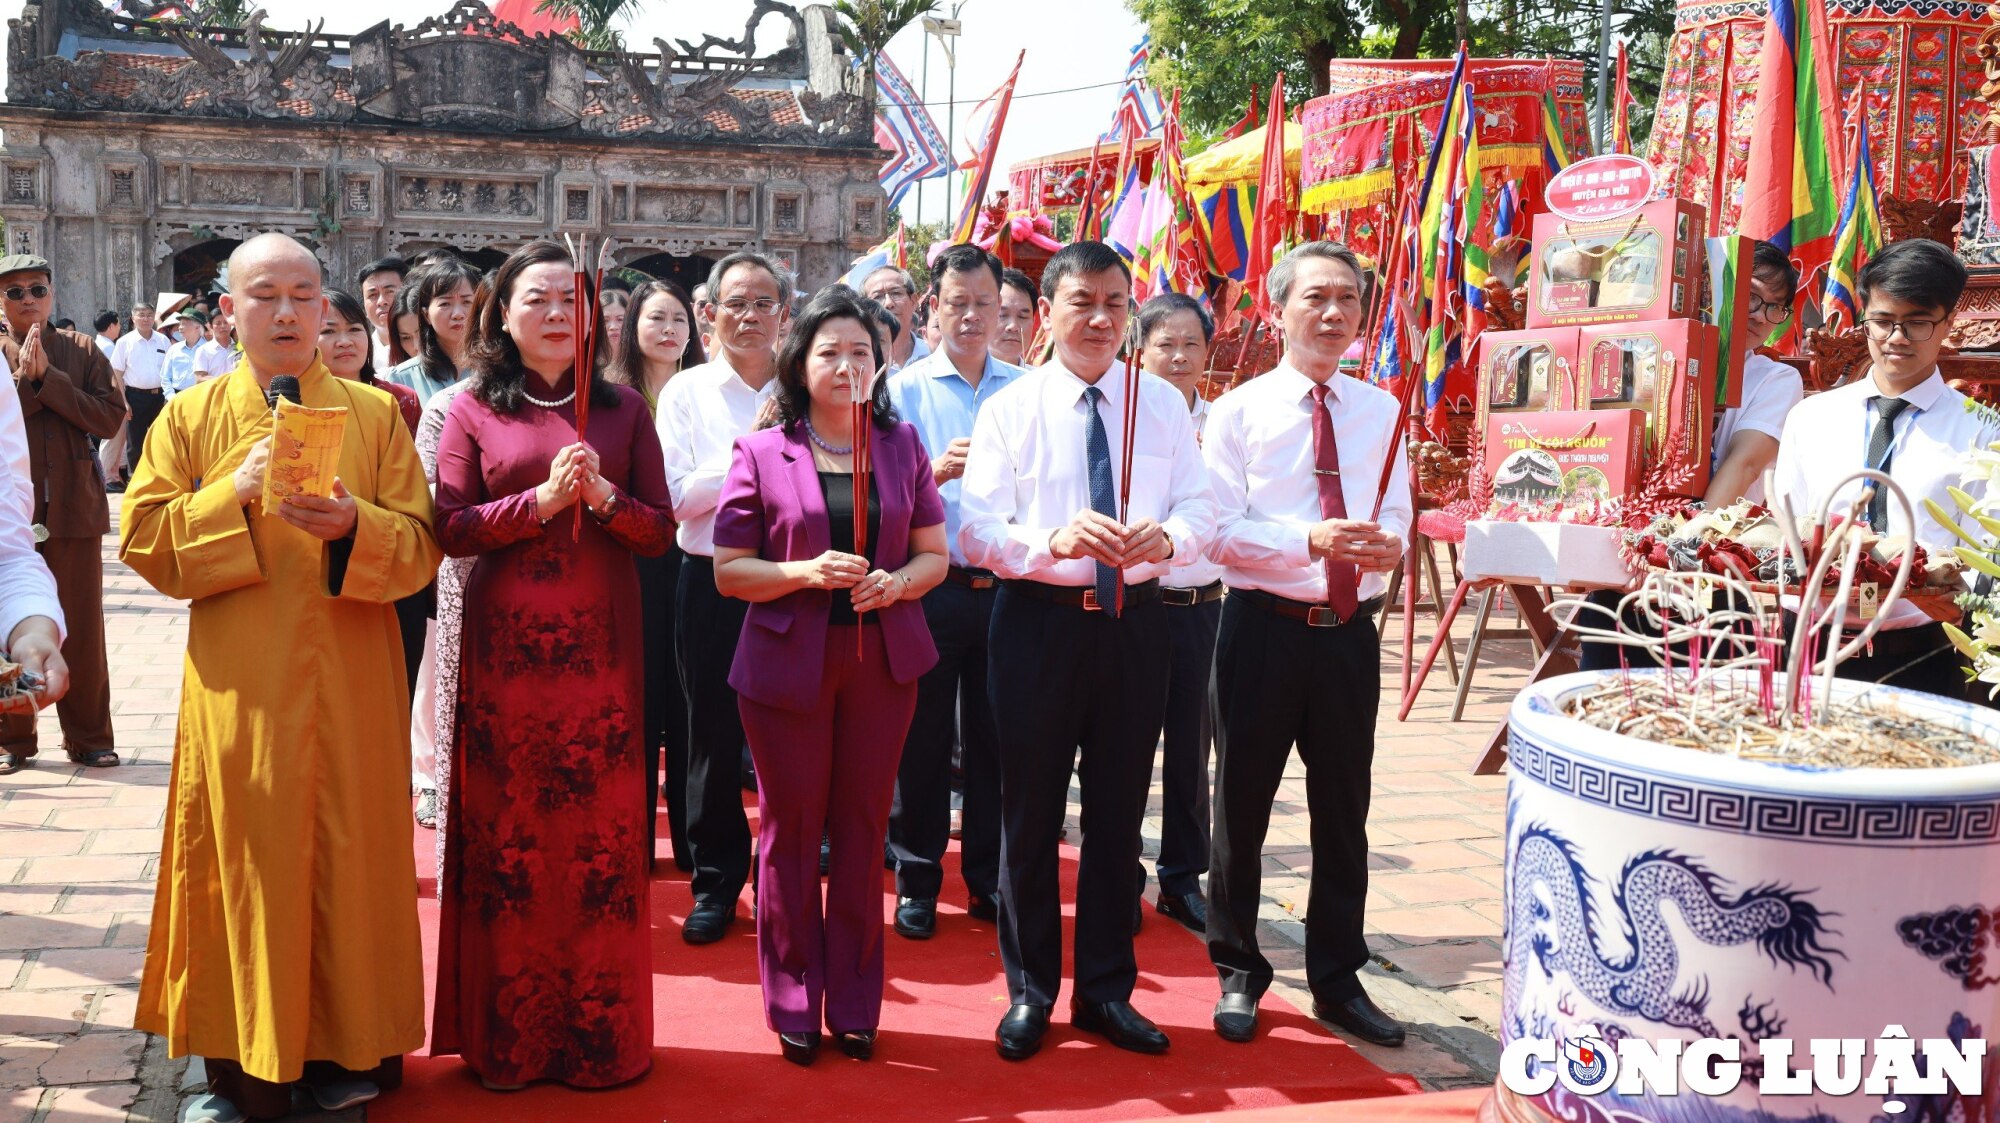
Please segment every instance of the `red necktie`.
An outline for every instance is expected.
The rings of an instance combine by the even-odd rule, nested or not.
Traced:
[[[1331,387],[1322,383],[1312,388],[1313,410],[1312,430],[1315,478],[1318,490],[1320,511],[1322,519],[1346,519],[1347,510],[1342,489],[1336,438],[1327,401]],[[1351,563],[1328,558],[1324,560],[1329,604],[1343,624],[1354,615],[1357,605],[1357,573]]]

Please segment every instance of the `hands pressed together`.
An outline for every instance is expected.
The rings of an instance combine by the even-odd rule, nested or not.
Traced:
[[[1174,555],[1171,541],[1160,524],[1153,519],[1142,519],[1128,526],[1094,510],[1085,510],[1078,513],[1070,524],[1056,531],[1049,542],[1054,557],[1063,560],[1086,558],[1119,568],[1128,568],[1144,564],[1165,562]]]
[[[828,590],[848,589],[856,613],[881,610],[901,600],[910,588],[909,579],[901,574],[873,568],[865,557],[836,550],[828,550],[817,558],[798,564],[803,567],[799,576],[805,588]]]
[[[1385,572],[1393,569],[1400,563],[1404,550],[1402,540],[1373,521],[1330,519],[1312,526],[1309,535],[1309,547],[1312,557],[1317,560],[1329,560],[1351,564],[1361,573]]]
[[[598,454],[586,444],[580,442],[566,446],[559,451],[551,463],[549,479],[536,487],[537,516],[545,521],[568,508],[580,498],[592,509],[601,508],[614,494],[613,486],[600,475],[601,462]]]

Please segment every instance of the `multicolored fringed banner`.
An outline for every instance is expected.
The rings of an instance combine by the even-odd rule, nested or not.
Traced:
[[[1882,196],[1927,201],[1958,199],[1966,186],[1967,165],[1956,157],[1977,135],[1985,109],[1976,96],[1984,78],[1978,53],[1980,35],[1994,25],[1987,5],[1966,0],[1838,0],[1828,5],[1839,95],[1843,106],[1862,88],[1872,159]],[[1666,55],[1664,80],[1647,149],[1662,191],[1704,204],[1710,216],[1711,233],[1735,229],[1753,136],[1756,132],[1755,103],[1767,3],[1763,0],[1682,0]]]

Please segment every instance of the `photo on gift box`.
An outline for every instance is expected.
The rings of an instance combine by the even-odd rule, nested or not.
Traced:
[[[1495,500],[1524,504],[1546,504],[1560,499],[1564,480],[1563,474],[1554,456],[1543,449],[1527,448],[1510,453],[1502,462],[1493,481]]]

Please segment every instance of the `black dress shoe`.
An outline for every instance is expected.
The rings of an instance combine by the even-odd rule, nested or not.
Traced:
[[[867,1030],[847,1032],[837,1032],[833,1035],[837,1046],[843,1054],[853,1059],[864,1061],[871,1059],[877,1034],[877,1030]]]
[[[1040,1047],[1049,1025],[1049,1011],[1047,1007],[1023,1004],[1011,1006],[996,1030],[996,1044],[998,1053],[1003,1059],[1022,1060],[1034,1055]]]
[[[1391,1047],[1404,1045],[1406,1033],[1403,1026],[1376,1006],[1368,995],[1364,993],[1340,1003],[1331,1003],[1314,1000],[1313,1015],[1316,1019],[1333,1024],[1372,1044]]]
[[[720,940],[735,919],[734,905],[727,905],[717,902],[698,902],[684,924],[682,934],[684,942],[695,945],[709,944]]]
[[[1157,912],[1179,922],[1194,932],[1205,933],[1207,922],[1207,903],[1199,889],[1185,894],[1171,894],[1164,891],[1160,893],[1155,906]]]
[[[936,898],[900,898],[894,917],[894,929],[900,935],[913,940],[928,940],[936,934]]]
[[[969,897],[966,909],[968,917],[977,920],[990,922],[997,920],[997,902],[993,896],[974,894]]]
[[[1094,1004],[1072,1000],[1072,1023],[1077,1029],[1102,1035],[1119,1048],[1141,1053],[1156,1054],[1165,1052],[1169,1046],[1169,1038],[1149,1020],[1124,1001]]]
[[[1224,1039],[1232,1042],[1245,1043],[1254,1039],[1258,1021],[1257,996],[1239,993],[1225,993],[1215,1006],[1212,1020],[1217,1033]]]
[[[815,1060],[821,1045],[822,1035],[816,1031],[801,1033],[779,1033],[782,1054],[786,1060],[801,1066],[810,1066]]]

